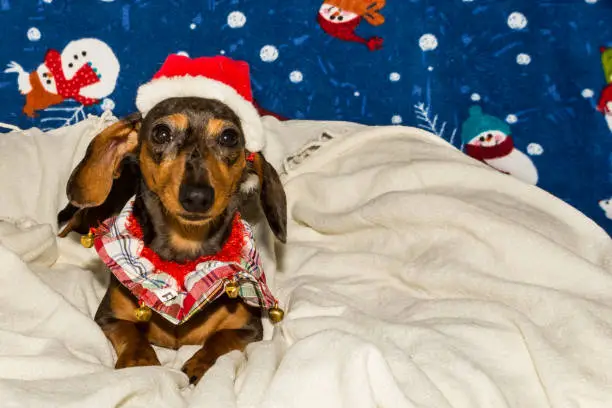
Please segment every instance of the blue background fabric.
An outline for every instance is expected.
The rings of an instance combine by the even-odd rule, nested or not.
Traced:
[[[14,68],[0,75],[0,120],[26,128],[35,126],[46,129],[74,123],[89,113],[100,114],[103,109],[111,109],[119,116],[135,111],[134,100],[137,87],[151,78],[169,53],[184,52],[192,57],[221,54],[250,62],[254,97],[263,108],[292,119],[348,120],[372,125],[401,124],[426,128],[463,150],[475,134],[461,131],[472,107],[478,105],[491,124],[501,119],[510,125],[512,145],[503,145],[518,151],[516,158],[530,179],[537,175],[537,185],[571,204],[612,232],[612,184],[612,116],[596,108],[612,78],[606,77],[601,51],[612,44],[612,0],[329,0],[325,6],[321,0],[130,0],[0,0],[0,24],[3,42],[0,52],[0,66],[16,61],[24,71]],[[103,68],[92,66],[101,80],[111,81],[112,93],[99,96],[99,103],[85,106],[71,98],[38,111],[33,119],[22,113],[26,97],[19,92],[18,77],[22,82],[44,62],[47,49],[62,51],[70,41],[94,37],[108,45],[119,62],[117,82]],[[495,168],[514,175],[515,170],[502,161],[488,161]],[[486,162],[491,158],[485,150],[476,147],[468,153]],[[497,133],[484,133],[480,142],[495,140]],[[317,17],[321,9],[327,18]]]

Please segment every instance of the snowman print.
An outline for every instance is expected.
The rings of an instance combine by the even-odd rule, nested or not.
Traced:
[[[598,204],[605,214],[608,219],[612,219],[612,198],[607,198],[609,199],[600,200]]]
[[[17,73],[17,85],[21,94],[25,95],[26,99],[23,111],[27,116],[32,117],[36,116],[36,112],[61,103],[68,99],[75,100],[85,106],[96,104],[103,98],[111,94],[115,88],[120,68],[119,61],[109,46],[104,42],[94,38],[87,38],[69,42],[61,53],[52,49],[47,51],[43,63],[38,66],[35,71],[28,73],[16,62],[9,63],[5,73]]]
[[[463,123],[461,136],[464,144],[465,153],[471,157],[481,161],[501,172],[512,176],[529,184],[536,185],[538,181],[538,172],[533,162],[526,154],[515,148],[511,133],[510,127],[508,123],[496,117],[484,114],[480,106],[473,106],[469,112],[469,118]]]
[[[612,82],[611,84],[606,85],[601,94],[597,105],[596,109],[603,114],[604,118],[609,129],[612,133]]]
[[[610,131],[612,132],[612,47],[602,47],[600,49],[602,65],[606,83],[600,95],[599,99],[596,103],[596,108],[603,116]],[[586,89],[582,91],[582,96],[586,99],[592,99],[595,93],[590,89]]]
[[[358,14],[354,13],[326,3],[323,3],[319,10],[320,15],[326,20],[335,23],[346,23],[359,18]]]
[[[386,0],[325,0],[325,2],[320,6],[317,17],[318,24],[327,35],[344,41],[360,43],[364,45],[371,51],[382,49],[383,42],[382,38],[375,36],[368,38],[363,38],[355,32],[363,19],[373,26],[378,26],[384,23],[385,20],[380,11],[386,5]]]

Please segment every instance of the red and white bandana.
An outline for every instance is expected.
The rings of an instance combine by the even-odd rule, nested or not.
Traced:
[[[118,215],[107,220],[98,228],[94,230],[94,246],[101,259],[118,279],[140,302],[155,311],[174,324],[184,323],[200,309],[215,300],[224,293],[225,285],[231,280],[239,286],[239,296],[249,305],[268,309],[278,304],[267,285],[259,254],[255,246],[251,227],[237,213],[233,221],[230,235],[220,252],[214,255],[201,257],[193,261],[181,263],[164,260],[143,243],[141,228],[133,214],[134,197],[132,197]]]

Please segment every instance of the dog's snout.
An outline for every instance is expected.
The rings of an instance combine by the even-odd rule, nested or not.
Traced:
[[[182,185],[179,192],[179,200],[184,209],[189,212],[198,212],[200,213],[205,212],[212,207],[214,200],[214,189],[210,186],[204,186]]]

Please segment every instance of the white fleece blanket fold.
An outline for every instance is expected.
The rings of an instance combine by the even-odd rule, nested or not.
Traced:
[[[52,224],[56,210],[65,204],[63,191],[67,177],[99,124],[95,118],[66,132],[61,147],[57,141],[40,150],[48,134],[4,135],[31,139],[24,154],[40,157],[41,167],[22,165],[18,154],[1,150],[0,194],[12,197],[0,205],[0,313],[0,407],[318,407],[611,407],[612,399],[612,241],[591,221],[547,193],[481,165],[434,137],[417,129],[397,127],[369,128],[346,124],[266,121],[271,136],[267,156],[280,169],[282,158],[327,131],[334,139],[316,142],[285,165],[284,181],[289,205],[289,245],[277,249],[278,265],[274,265],[271,241],[262,239],[265,266],[272,274],[288,316],[267,340],[222,357],[195,389],[178,369],[195,349],[158,350],[163,366],[113,370],[114,351],[92,319],[108,278],[90,250],[82,249],[73,239],[55,240]],[[58,155],[69,158],[58,163]],[[31,203],[33,193],[41,196]]]

